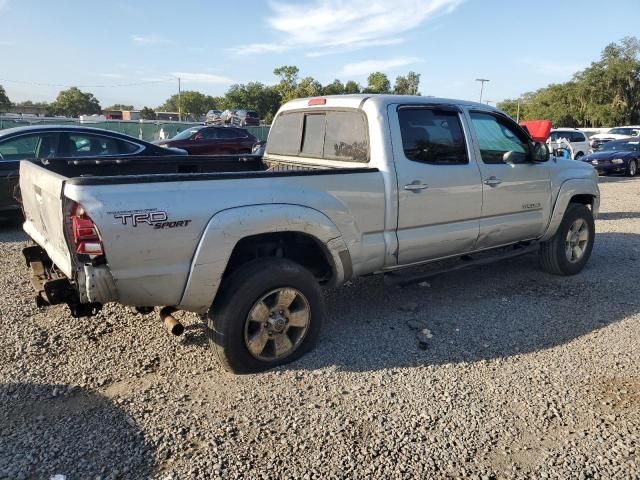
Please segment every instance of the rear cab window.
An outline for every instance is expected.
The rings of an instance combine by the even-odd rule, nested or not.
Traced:
[[[324,110],[315,109],[311,110],[284,112],[278,115],[270,131],[267,146],[267,155],[273,155],[294,156],[346,162],[365,163],[369,161],[369,143],[365,114],[358,110]]]

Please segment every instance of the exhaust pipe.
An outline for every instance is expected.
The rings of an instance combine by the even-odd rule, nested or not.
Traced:
[[[169,333],[175,336],[180,336],[184,331],[184,327],[172,314],[178,310],[173,307],[167,306],[160,309],[160,318],[164,323]]]

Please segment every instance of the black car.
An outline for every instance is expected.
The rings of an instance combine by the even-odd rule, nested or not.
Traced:
[[[72,158],[106,156],[104,157],[187,155],[185,150],[163,148],[130,136],[102,129],[63,125],[41,125],[0,130],[0,215],[13,211],[19,211],[20,207],[14,197],[14,190],[18,180],[19,164],[20,160],[68,157]]]
[[[580,160],[593,165],[600,174],[615,173],[623,173],[628,176],[635,176],[638,171],[638,167],[640,163],[640,141],[631,139],[610,141],[601,145],[598,150],[591,154],[581,157]]]

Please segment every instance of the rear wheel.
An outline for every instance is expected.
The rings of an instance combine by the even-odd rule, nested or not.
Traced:
[[[265,258],[252,261],[242,266],[226,280],[208,315],[208,327],[210,342],[225,369],[238,373],[245,373],[261,371],[294,361],[313,347],[319,335],[323,314],[323,301],[320,286],[314,277],[307,269],[292,261],[280,258]]]
[[[584,156],[583,152],[579,152],[575,154],[574,159],[577,160]]]
[[[595,228],[593,216],[591,210],[583,204],[571,203],[568,208],[563,219],[554,236],[549,240],[541,244],[539,255],[542,268],[548,272],[558,275],[573,275],[578,273],[584,268],[591,254],[595,237]]]
[[[635,159],[631,159],[628,164],[625,172],[626,176],[632,177],[636,175],[637,173],[637,169],[638,167],[637,162]]]

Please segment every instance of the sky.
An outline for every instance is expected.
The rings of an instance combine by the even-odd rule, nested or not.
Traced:
[[[117,103],[156,107],[177,91],[180,76],[183,90],[197,90],[210,95],[222,95],[231,84],[255,81],[274,84],[273,68],[283,65],[297,65],[302,77],[311,75],[325,85],[337,78],[366,84],[366,76],[373,71],[384,71],[392,81],[412,70],[421,74],[420,92],[425,95],[478,100],[480,87],[475,78],[488,78],[483,99],[495,102],[572,78],[572,74],[596,61],[605,45],[628,35],[638,35],[640,16],[639,0],[617,0],[608,5],[599,0],[540,0],[523,2],[511,0],[244,0],[240,1],[92,0],[0,0],[0,81],[12,101],[53,101],[60,90],[73,84],[93,93],[104,107]]]

